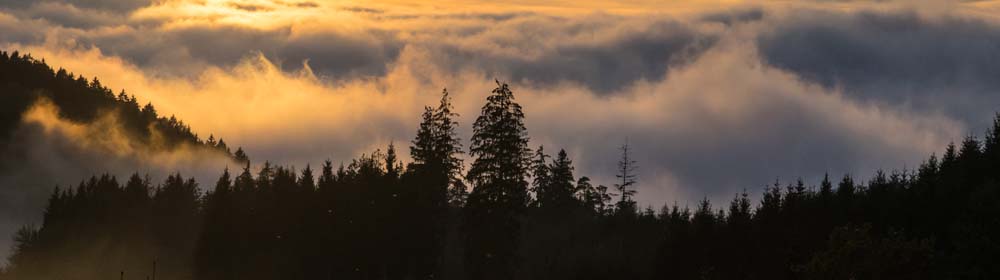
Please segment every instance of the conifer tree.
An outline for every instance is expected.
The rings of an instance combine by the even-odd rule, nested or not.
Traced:
[[[236,226],[233,222],[234,217],[232,212],[235,206],[233,203],[232,182],[228,167],[217,181],[213,191],[207,194],[205,205],[204,224],[198,240],[199,244],[195,257],[199,278],[211,278],[228,279],[233,277],[232,273],[236,269],[233,263],[227,260],[234,258],[234,254],[237,247],[234,237]]]
[[[242,147],[238,147],[237,151],[234,154],[234,160],[238,163],[249,165],[250,164],[250,160],[247,154],[243,151]]]
[[[298,180],[300,188],[304,191],[313,191],[316,187],[316,183],[311,166],[307,164],[306,168],[301,171],[301,174]]]
[[[532,191],[534,192],[535,196],[533,203],[536,207],[540,207],[542,203],[548,200],[548,194],[550,182],[550,168],[548,162],[549,155],[545,154],[543,146],[539,146],[535,151],[534,155],[531,162]]]
[[[618,162],[618,165],[616,177],[621,181],[615,184],[615,188],[619,191],[620,199],[617,206],[619,213],[630,214],[634,214],[636,211],[635,202],[631,199],[636,193],[635,187],[637,175],[635,173],[637,162],[631,158],[629,146],[627,142],[621,146],[621,158]]]
[[[390,143],[387,149],[385,157],[385,162],[386,174],[389,178],[394,180],[398,179],[403,170],[402,165],[398,160],[395,149],[394,144]]]
[[[520,224],[518,217],[528,202],[527,183],[528,168],[530,163],[527,132],[524,123],[524,115],[519,104],[514,101],[514,97],[507,84],[497,83],[498,87],[493,90],[473,126],[474,133],[471,139],[470,153],[475,159],[467,175],[467,179],[473,184],[473,189],[465,206],[463,227],[466,235],[466,260],[468,277],[479,279],[512,279],[519,236]]]
[[[438,178],[433,180],[445,180],[444,185],[446,189],[444,193],[449,204],[456,205],[461,205],[467,194],[466,188],[461,178],[461,174],[463,162],[460,156],[463,152],[461,143],[456,131],[458,123],[453,119],[459,116],[453,112],[450,96],[446,88],[442,93],[438,108],[426,107],[415,139],[412,142],[410,149],[411,156],[414,161],[411,165],[415,172]]]
[[[578,192],[579,199],[587,209],[591,209],[597,214],[604,214],[608,204],[612,199],[612,194],[608,194],[608,188],[603,185],[593,186],[589,177],[584,176],[579,178],[576,184],[576,188]]]
[[[572,162],[564,150],[560,150],[556,157],[552,160],[551,164],[546,164],[546,170],[548,171],[546,183],[538,194],[538,204],[542,207],[557,211],[564,211],[577,204],[576,195],[576,190],[574,183]]]
[[[474,194],[484,201],[519,209],[527,204],[526,186],[527,169],[530,164],[527,131],[524,125],[524,115],[520,105],[514,101],[514,97],[507,85],[497,82],[498,86],[487,99],[487,103],[483,106],[481,114],[473,124],[474,134],[471,141],[470,154],[476,158],[467,175],[468,180],[474,184]]]
[[[317,182],[317,185],[320,191],[325,191],[323,192],[329,191],[332,187],[336,180],[335,176],[333,172],[332,162],[330,160],[326,160],[323,165],[321,169],[321,174]]]

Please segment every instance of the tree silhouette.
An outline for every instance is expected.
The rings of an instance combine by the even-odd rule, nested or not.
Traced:
[[[627,142],[621,146],[621,158],[618,162],[618,167],[616,177],[621,181],[615,184],[615,188],[619,191],[620,199],[616,204],[618,213],[630,214],[635,213],[637,209],[635,202],[631,198],[636,194],[636,190],[632,189],[636,182],[637,175],[635,173],[636,167],[636,161],[630,157],[630,148]]]
[[[572,163],[565,151],[561,149],[554,160],[550,163],[542,163],[545,167],[541,169],[546,171],[544,184],[539,184],[536,188],[537,205],[546,211],[559,213],[564,212],[573,208],[579,204],[576,198],[576,188],[574,184],[573,168]]]
[[[465,206],[463,227],[466,235],[465,249],[468,277],[480,279],[511,279],[516,260],[515,254],[518,242],[520,226],[518,219],[528,201],[527,184],[525,179],[528,175],[529,159],[528,139],[521,106],[514,101],[514,97],[507,84],[497,83],[498,87],[493,90],[473,126],[474,133],[471,139],[470,155],[476,157],[466,177],[474,186]]]
[[[535,151],[534,155],[531,161],[531,170],[532,184],[531,189],[535,194],[535,200],[531,202],[537,207],[539,207],[544,203],[549,202],[549,191],[551,184],[551,172],[548,160],[549,156],[545,154],[543,146],[539,146]]]

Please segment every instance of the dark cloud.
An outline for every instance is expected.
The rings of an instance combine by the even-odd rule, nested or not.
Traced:
[[[860,99],[913,108],[922,111],[939,111],[972,123],[984,123],[1000,105],[1000,32],[1000,26],[984,20],[954,15],[935,17],[922,16],[912,12],[870,12],[848,13],[818,12],[814,11],[793,16],[760,35],[757,43],[764,60],[771,65],[794,72],[805,80],[829,87],[841,87],[850,95]]]
[[[229,3],[229,7],[230,6],[237,9],[250,12],[268,11],[272,11],[275,9],[274,8],[262,5],[251,4],[233,3]]]
[[[47,28],[48,23],[42,20],[25,20],[19,19],[12,15],[0,11],[0,43],[10,43],[14,42],[27,44],[40,42],[44,39],[44,35]]]
[[[721,12],[710,13],[701,17],[701,21],[720,23],[729,26],[740,23],[759,21],[763,19],[765,15],[765,11],[759,7],[752,8],[747,8]]]
[[[39,19],[62,26],[74,28],[91,28],[108,25],[125,23],[124,15],[116,13],[92,9],[81,8],[68,4],[53,2],[43,2],[33,5],[25,10],[19,11],[22,17],[34,19]]]
[[[502,68],[496,73],[508,73],[512,79],[546,83],[554,83],[567,80],[582,83],[594,92],[605,93],[621,89],[640,79],[656,81],[663,78],[669,67],[682,65],[693,60],[703,51],[710,47],[715,39],[698,33],[676,23],[660,22],[650,26],[647,32],[625,34],[617,40],[598,45],[584,44],[571,44],[558,47],[536,60],[523,60],[515,58],[507,62],[507,69]]]
[[[288,1],[274,0],[273,3],[286,6],[288,7],[303,8],[316,8],[321,6],[317,3],[312,1]]]
[[[287,29],[267,31],[235,26],[195,26],[165,30],[154,27],[131,27],[125,32],[117,32],[106,34],[88,34],[75,38],[79,44],[97,46],[105,53],[122,57],[139,66],[150,68],[166,73],[180,75],[197,75],[204,65],[228,66],[237,63],[242,59],[256,52],[272,53],[280,47],[289,34]]]
[[[39,0],[0,0],[0,7],[13,8],[27,8],[36,4],[52,3],[61,4],[69,4],[77,7],[104,10],[110,10],[118,12],[129,12],[155,3],[155,0]]]
[[[353,7],[345,7],[340,9],[342,10],[357,13],[378,14],[382,14],[386,11],[379,9],[368,8],[355,6]]]
[[[291,4],[295,7],[302,8],[316,8],[320,5],[314,2],[299,2],[297,3]]]
[[[648,22],[623,22],[613,18],[600,18],[568,21],[557,18],[537,18],[479,30],[474,29],[464,30],[470,33],[457,36],[477,41],[478,45],[495,46],[497,49],[467,48],[461,39],[442,43],[431,42],[430,50],[435,56],[433,60],[454,71],[472,68],[481,70],[513,81],[544,86],[550,86],[566,82],[578,83],[599,94],[605,94],[621,90],[639,80],[656,81],[663,79],[670,68],[684,65],[697,58],[700,53],[712,46],[716,39],[714,35],[702,33],[691,26],[670,20],[659,20]]]
[[[338,32],[321,32],[306,34],[297,34],[290,37],[270,53],[266,53],[285,62],[282,66],[288,70],[296,69],[301,66],[301,61],[308,61],[310,66],[316,74],[337,80],[351,78],[384,76],[388,70],[388,66],[396,60],[406,43],[395,38],[394,33],[380,30],[371,30],[363,34],[357,34]]]
[[[403,46],[403,42],[395,41],[390,34],[374,31],[368,34],[354,34],[326,32],[304,36],[293,35],[289,29],[263,30],[234,26],[195,26],[165,30],[141,26],[132,28],[125,32],[76,37],[76,42],[81,45],[99,46],[104,53],[122,57],[139,66],[154,69],[165,74],[188,76],[199,74],[203,66],[231,66],[258,52],[281,61],[286,70],[297,70],[306,59],[317,74],[335,79],[344,79],[358,77],[370,77],[384,75],[388,64],[395,60]]]

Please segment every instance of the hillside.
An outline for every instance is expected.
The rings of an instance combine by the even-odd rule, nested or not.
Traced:
[[[159,114],[151,102],[141,106],[134,95],[129,95],[123,90],[116,94],[96,78],[90,79],[75,75],[63,69],[54,70],[42,60],[35,59],[28,54],[21,54],[17,51],[9,52],[0,50],[0,97],[4,102],[0,103],[0,143],[8,141],[11,134],[20,123],[22,115],[36,102],[42,98],[49,100],[59,109],[60,117],[73,122],[82,123],[91,122],[108,112],[113,113],[122,129],[133,139],[148,144],[156,136],[160,148],[170,149],[184,143],[210,146],[231,154],[224,140],[211,138],[207,142],[200,139],[185,123],[174,116],[165,117]]]

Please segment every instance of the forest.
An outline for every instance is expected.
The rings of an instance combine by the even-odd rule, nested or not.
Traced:
[[[154,141],[163,150],[186,144],[217,150],[232,156],[234,155],[223,139],[216,140],[213,135],[203,142],[185,123],[174,116],[167,117],[159,115],[152,104],[140,105],[134,95],[129,95],[123,90],[116,94],[95,77],[89,80],[81,75],[78,76],[61,68],[55,71],[42,60],[35,59],[29,54],[22,55],[17,51],[9,52],[0,50],[0,97],[4,98],[0,106],[0,144],[6,144],[21,120],[22,114],[40,99],[51,101],[59,110],[59,117],[78,123],[92,122],[107,112],[111,112],[124,132],[132,139],[147,146]]]
[[[0,279],[668,279],[982,279],[1000,276],[1000,202],[1000,114],[982,137],[970,136],[938,155],[930,155],[916,170],[877,171],[865,182],[849,175],[827,176],[820,182],[793,181],[768,183],[760,197],[745,191],[724,202],[701,201],[692,207],[667,202],[658,210],[635,203],[638,170],[629,145],[622,145],[614,185],[600,185],[574,172],[573,163],[565,150],[530,147],[523,111],[508,85],[498,81],[472,125],[473,134],[468,141],[458,138],[456,116],[447,90],[442,91],[439,103],[425,108],[414,137],[404,149],[391,145],[336,165],[330,159],[320,166],[298,169],[251,158],[240,149],[233,156],[240,168],[222,170],[216,182],[199,182],[177,173],[158,183],[139,173],[123,178],[103,173],[53,191],[39,225],[26,225],[12,237],[16,244]],[[151,104],[140,107],[133,96],[112,93],[95,78],[89,81],[25,55],[0,53],[0,93],[4,99],[0,128],[7,133],[17,125],[20,113],[39,97],[51,98],[68,118],[83,122],[112,107],[139,140],[149,137],[150,130],[168,131],[172,142],[194,143],[230,153],[224,141],[202,140],[176,117],[159,117]],[[412,162],[402,163],[398,155],[407,147]]]

